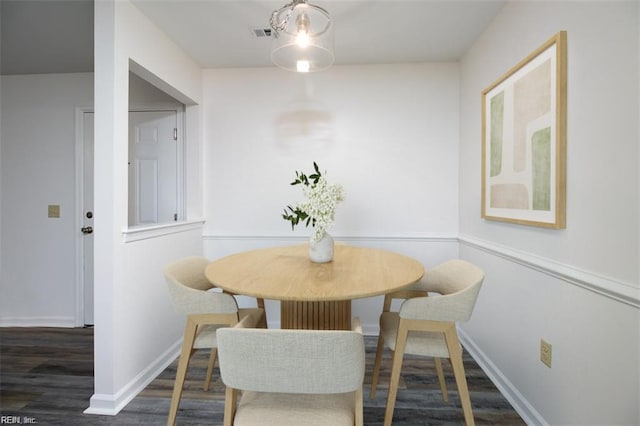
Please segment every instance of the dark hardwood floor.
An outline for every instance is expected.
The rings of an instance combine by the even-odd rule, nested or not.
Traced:
[[[83,414],[93,393],[93,332],[92,328],[72,329],[48,328],[0,328],[0,417],[4,424],[19,421],[23,424],[54,425],[164,425],[166,421],[177,362],[173,363],[150,384],[116,416],[100,416]],[[394,425],[429,425],[462,424],[463,419],[452,374],[448,364],[444,363],[449,393],[449,403],[442,401],[431,360],[406,356],[394,416]],[[191,363],[177,421],[178,425],[221,425],[223,416],[224,387],[218,379],[209,392],[202,391],[202,382],[206,369],[207,351],[199,351]],[[465,353],[464,361],[476,425],[523,425],[523,421],[469,355]],[[375,337],[366,337],[367,359],[367,373],[365,378],[364,425],[382,425],[386,400],[386,380],[389,375],[390,357],[387,351],[381,374],[381,380],[375,400],[368,399],[376,341]]]

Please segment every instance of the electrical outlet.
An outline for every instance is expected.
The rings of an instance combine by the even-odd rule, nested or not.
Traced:
[[[552,345],[544,340],[545,339],[541,339],[540,348],[540,361],[548,367],[551,368],[552,356]]]

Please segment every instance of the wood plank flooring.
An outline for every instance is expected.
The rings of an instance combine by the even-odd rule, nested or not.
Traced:
[[[0,328],[0,415],[5,423],[15,420],[22,424],[55,425],[164,425],[166,421],[177,362],[173,363],[116,416],[100,416],[83,414],[93,393],[93,330],[89,328],[64,329],[56,328]],[[452,425],[464,423],[452,374],[448,363],[444,363],[450,400],[447,404],[442,399],[431,360],[406,356],[394,416],[394,425]],[[221,425],[223,416],[224,387],[218,378],[208,393],[202,390],[208,352],[198,351],[191,363],[177,421],[178,425]],[[465,352],[464,361],[476,425],[524,425],[523,421],[469,355]],[[375,400],[368,399],[375,349],[376,337],[365,337],[367,355],[367,373],[365,378],[364,425],[382,425],[386,400],[386,389],[390,366],[390,356],[387,351],[381,374],[381,379]]]

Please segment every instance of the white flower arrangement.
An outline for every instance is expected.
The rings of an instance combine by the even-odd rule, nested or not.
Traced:
[[[301,172],[296,172],[296,180],[291,183],[291,185],[296,185],[300,184],[304,185],[303,192],[308,201],[298,204],[295,208],[288,206],[284,211],[283,218],[291,222],[292,229],[298,224],[303,221],[307,227],[311,224],[315,229],[312,240],[317,242],[325,235],[326,231],[334,222],[334,215],[335,209],[338,203],[344,200],[344,192],[342,186],[338,184],[330,184],[320,172],[318,165],[314,162],[314,173],[308,176]]]

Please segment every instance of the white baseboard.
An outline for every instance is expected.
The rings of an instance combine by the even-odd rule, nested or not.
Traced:
[[[77,327],[76,322],[74,317],[0,317],[0,327],[49,327],[72,328]]]
[[[101,394],[95,393],[90,399],[90,405],[84,412],[85,414],[104,415],[108,415],[115,416],[149,384],[173,362],[178,356],[180,352],[182,341],[180,340],[173,345],[120,390],[114,394]]]
[[[476,362],[502,394],[514,408],[527,425],[547,425],[549,424],[542,416],[524,397],[518,390],[504,375],[488,357],[462,329],[458,328],[457,331],[461,342],[463,346],[471,355]]]

